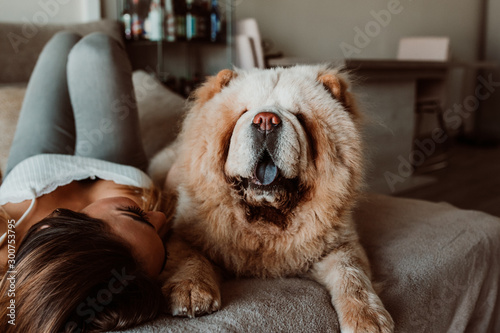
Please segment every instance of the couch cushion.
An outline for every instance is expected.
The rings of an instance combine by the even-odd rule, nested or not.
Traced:
[[[0,86],[0,131],[1,135],[0,144],[0,168],[1,174],[4,174],[8,157],[19,115],[19,111],[21,107],[23,99],[26,89],[26,85],[12,85],[10,86]]]
[[[212,314],[199,317],[193,319],[167,316],[163,316],[156,320],[125,331],[127,333],[172,332],[188,332],[192,333],[251,332],[259,333],[272,332],[303,332],[340,333],[337,315],[330,302],[330,297],[326,289],[313,280],[290,278],[289,279],[273,280],[245,279],[226,281],[222,287],[222,309]]]
[[[180,96],[163,86],[153,75],[141,70],[133,72],[133,83],[138,106],[143,143],[147,156],[150,159],[161,149],[174,140],[181,127],[181,122],[186,106],[186,100]]]
[[[2,69],[0,72],[0,83],[24,82],[28,81],[39,55],[44,46],[53,35],[57,32],[65,30],[75,32],[84,35],[92,32],[99,31],[106,33],[118,40],[123,44],[122,29],[119,21],[109,20],[99,21],[81,24],[53,25],[46,25],[42,27],[25,23],[0,23],[0,62]]]

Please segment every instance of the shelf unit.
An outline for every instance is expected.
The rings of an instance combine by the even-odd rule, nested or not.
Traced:
[[[167,41],[165,37],[165,11],[164,0],[161,0],[160,12],[161,34],[161,39],[154,41],[143,39],[126,41],[126,46],[134,69],[144,69],[155,74],[163,83],[172,77],[190,80],[197,76],[213,75],[225,68],[232,68],[234,55],[233,46],[233,1],[225,0],[219,0],[219,12],[225,23],[225,42],[197,41]],[[131,6],[132,0],[117,1],[117,12],[120,20],[127,1]],[[152,0],[139,0],[144,6],[149,6]]]

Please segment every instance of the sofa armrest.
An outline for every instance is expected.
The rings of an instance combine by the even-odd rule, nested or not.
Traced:
[[[100,31],[108,34],[124,44],[121,25],[118,21],[110,20],[102,20],[94,22],[79,24],[51,25],[39,26],[26,23],[0,23],[0,63],[2,70],[0,73],[0,83],[5,83],[28,82],[30,76],[40,53],[44,46],[53,35],[60,31],[66,30],[85,35],[93,32]]]

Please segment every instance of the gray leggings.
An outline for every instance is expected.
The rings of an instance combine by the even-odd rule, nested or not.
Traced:
[[[55,35],[47,44],[41,53],[30,79],[7,164],[6,175],[21,161],[34,155],[47,153],[66,154],[90,157],[135,167],[145,171],[148,163],[142,144],[136,102],[131,77],[132,69],[125,50],[116,40],[102,33],[95,33],[82,37],[74,33],[62,32]]]

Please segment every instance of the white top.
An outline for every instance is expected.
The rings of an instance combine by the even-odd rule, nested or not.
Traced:
[[[41,154],[30,157],[24,160],[14,167],[3,181],[0,187],[0,206],[9,202],[14,203],[18,203],[27,200],[32,200],[30,207],[17,222],[16,227],[26,217],[32,208],[36,199],[41,196],[52,192],[57,188],[68,184],[72,182],[89,178],[93,179],[98,178],[115,182],[117,184],[137,187],[140,188],[151,188],[153,185],[152,181],[147,174],[137,168],[92,158],[83,157],[71,155],[55,154]],[[0,245],[5,238],[5,233],[0,239]]]

